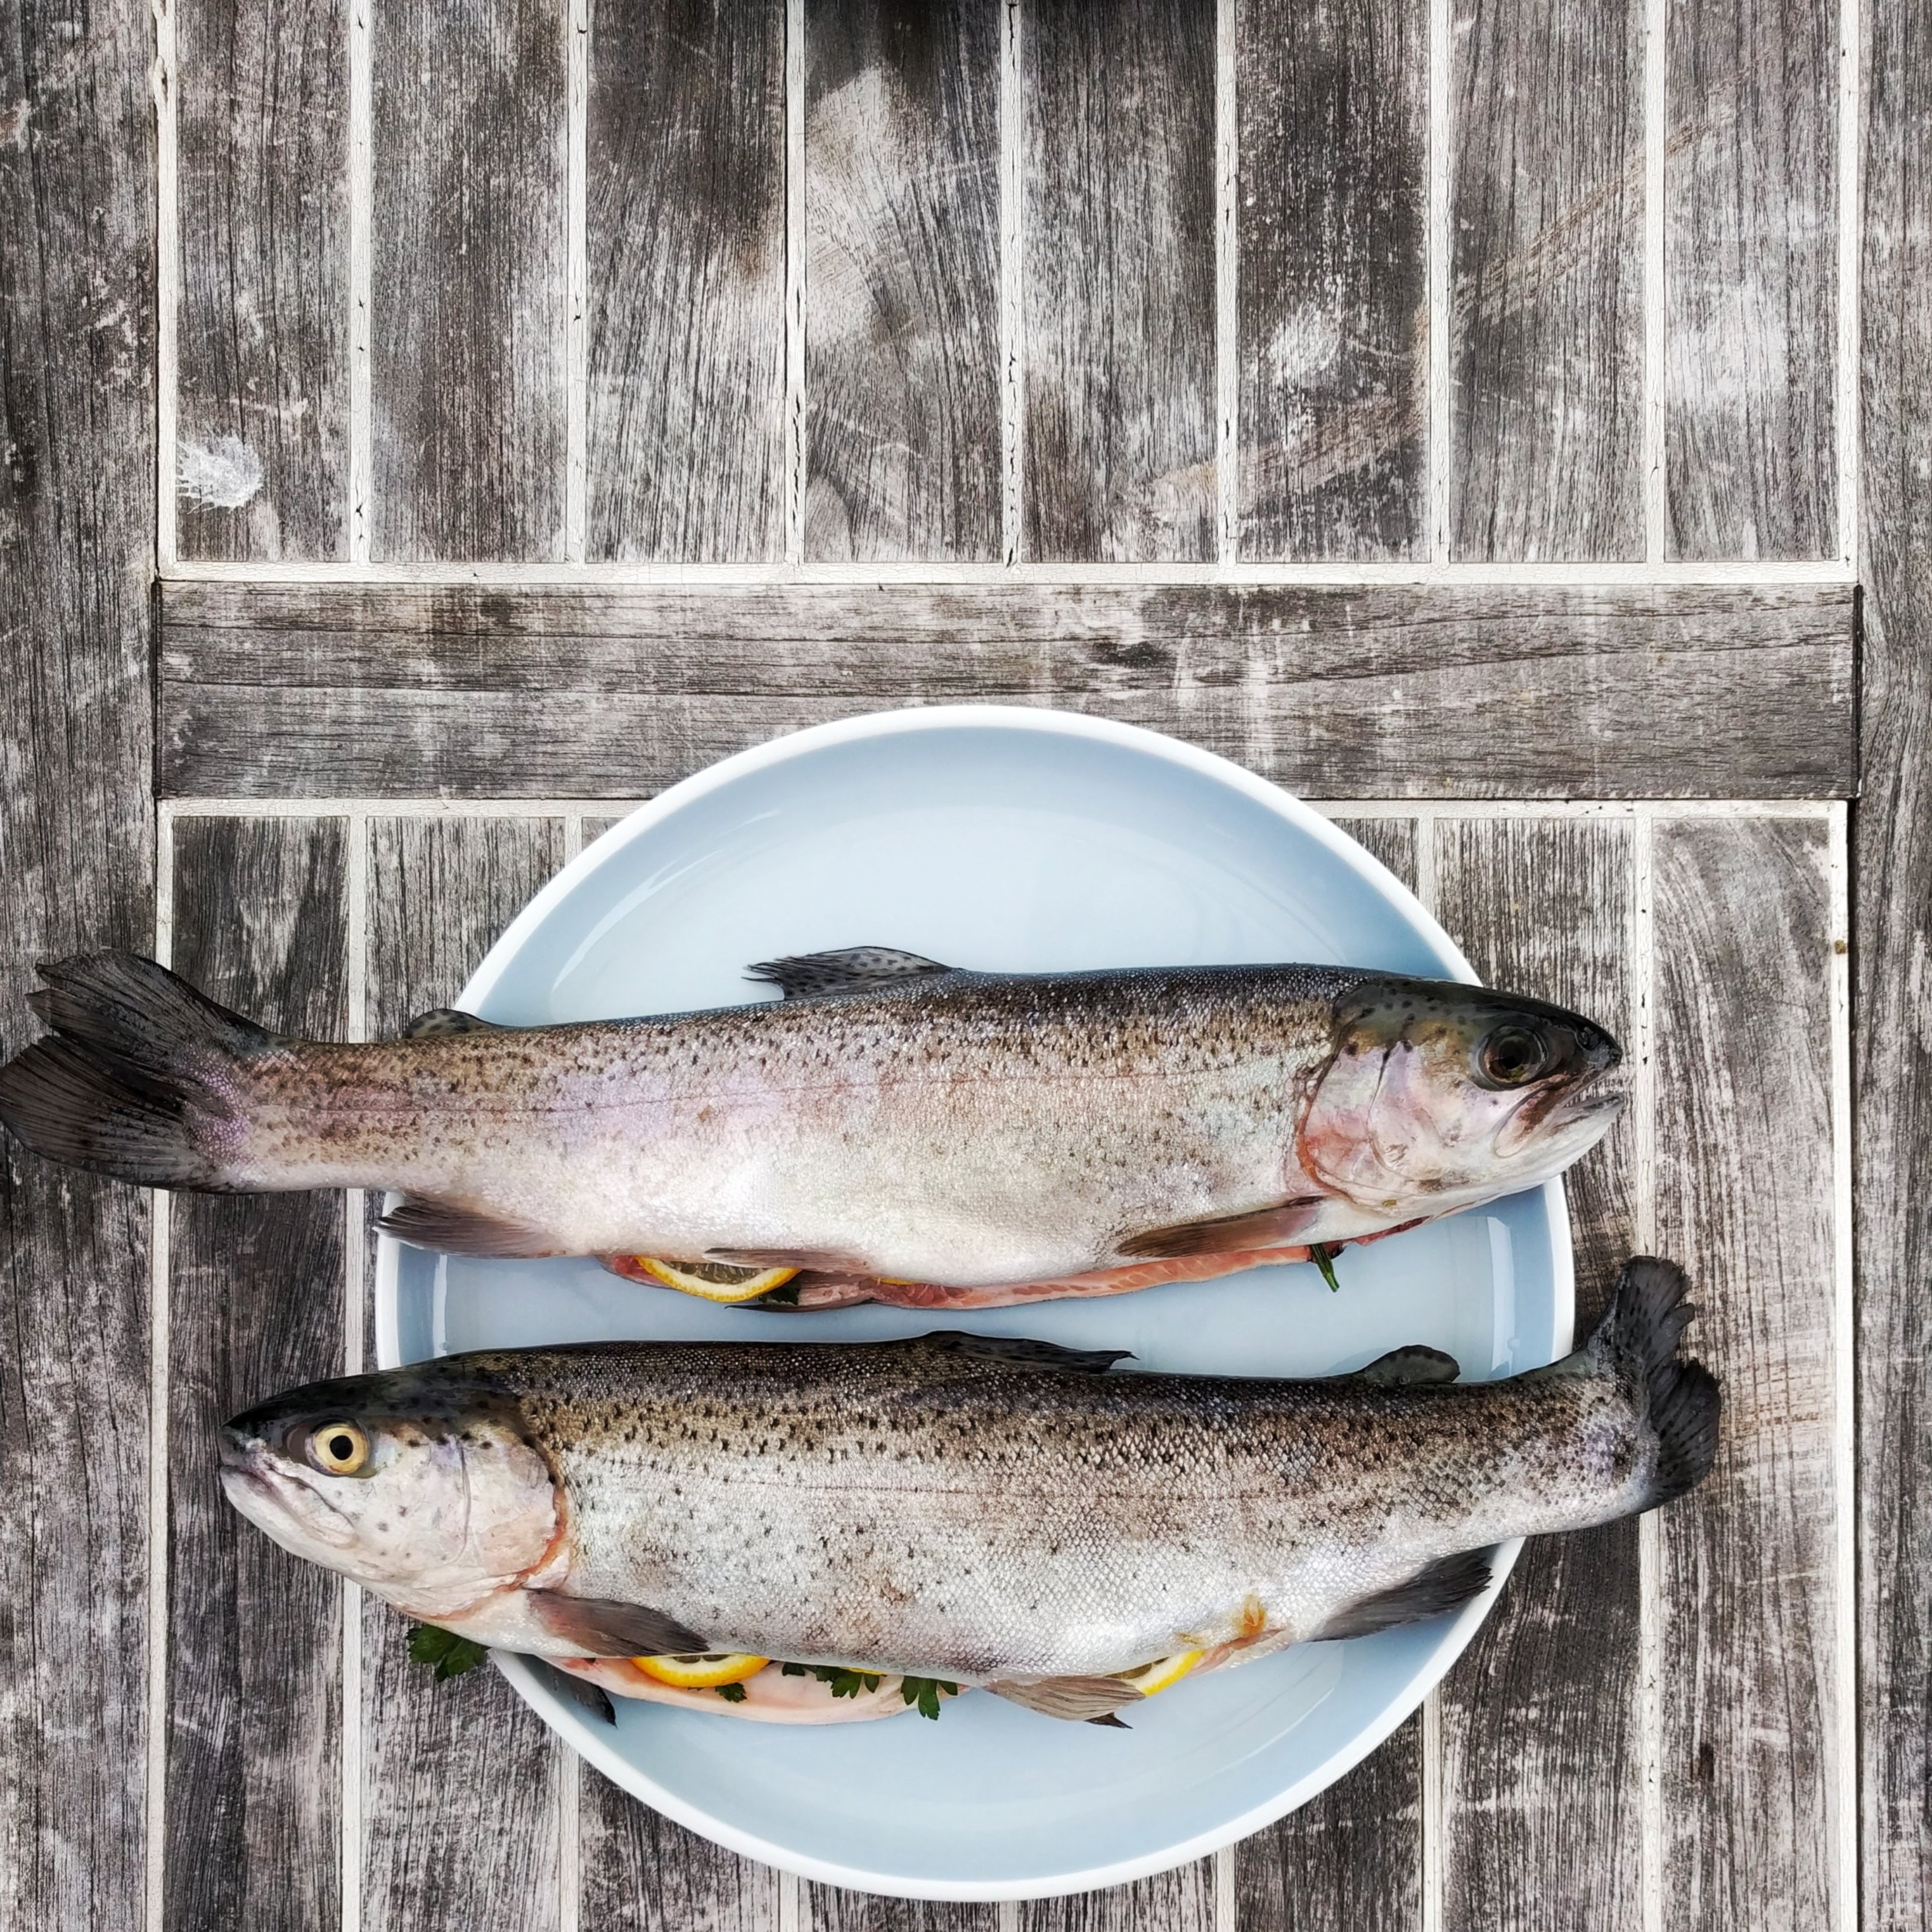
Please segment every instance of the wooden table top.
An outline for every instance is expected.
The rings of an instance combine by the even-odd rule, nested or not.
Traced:
[[[634,802],[738,748],[826,717],[968,698],[1090,710],[1204,744],[1316,800],[1409,883],[1488,977],[1600,1016],[1632,1049],[1633,1106],[1571,1181],[1582,1317],[1634,1249],[1684,1262],[1727,1407],[1716,1472],[1666,1512],[1530,1548],[1480,1636],[1424,1707],[1358,1769],[1291,1817],[1198,1864],[1110,1892],[1009,1906],[911,1904],[814,1886],[727,1853],[630,1800],[558,1744],[491,1672],[437,1689],[404,1656],[403,1622],[239,1526],[207,1470],[210,1424],[269,1390],[369,1360],[370,1245],[360,1197],[153,1197],[50,1169],[5,1143],[0,1423],[0,1928],[986,1932],[1920,1928],[1932,1886],[1932,1540],[1928,1534],[1932,1048],[1932,64],[1908,0],[1534,5],[1528,0],[498,0],[490,7],[310,0],[24,0],[0,56],[0,654],[12,713],[0,775],[0,1045],[22,1045],[34,959],[110,944],[154,952],[226,1001],[292,1030],[372,1037],[452,996],[506,922],[562,862]]]

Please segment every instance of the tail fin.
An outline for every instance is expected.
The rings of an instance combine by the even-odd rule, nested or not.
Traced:
[[[1708,1472],[1715,1455],[1720,1406],[1718,1384],[1702,1364],[1678,1357],[1676,1346],[1695,1309],[1685,1298],[1689,1285],[1682,1270],[1667,1261],[1642,1256],[1631,1258],[1622,1270],[1612,1301],[1580,1354],[1598,1372],[1614,1374],[1630,1388],[1657,1443],[1657,1462],[1652,1486],[1641,1507],[1648,1509],[1672,1500],[1695,1486]]]
[[[36,1042],[0,1070],[0,1121],[25,1144],[46,1157],[143,1185],[216,1188],[224,1184],[217,1142],[220,1127],[233,1118],[236,1063],[274,1046],[278,1036],[220,1006],[154,962],[130,954],[106,953],[78,957],[40,968],[46,985],[28,998],[34,1012],[54,1029],[54,1037]]]

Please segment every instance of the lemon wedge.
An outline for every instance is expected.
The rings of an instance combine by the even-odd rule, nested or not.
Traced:
[[[1194,1670],[1206,1652],[1197,1648],[1159,1658],[1134,1670],[1116,1673],[1120,1679],[1139,1691],[1143,1696],[1150,1696],[1180,1681]]]
[[[678,1688],[715,1688],[742,1682],[763,1670],[770,1660],[746,1653],[706,1653],[638,1657],[631,1660],[646,1675],[664,1684]]]
[[[731,1304],[752,1300],[790,1280],[800,1270],[788,1267],[759,1268],[710,1262],[675,1262],[638,1256],[634,1263],[651,1277],[664,1286],[713,1302]]]

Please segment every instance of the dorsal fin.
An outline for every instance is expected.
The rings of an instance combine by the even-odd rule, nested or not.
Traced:
[[[1132,1358],[1130,1351],[1074,1348],[1038,1340],[960,1331],[934,1331],[920,1338],[924,1343],[1018,1366],[1094,1374],[1104,1373],[1120,1360]]]
[[[1346,1378],[1390,1386],[1454,1382],[1460,1376],[1460,1365],[1456,1358],[1445,1352],[1421,1345],[1412,1345],[1392,1350],[1350,1374]]]
[[[877,988],[908,980],[941,976],[956,969],[907,951],[880,946],[864,946],[783,958],[757,963],[747,968],[747,978],[778,986],[786,998],[800,998]]]
[[[498,1024],[458,1010],[447,1007],[430,1010],[412,1018],[402,1030],[400,1037],[410,1040],[445,1038],[472,1032],[510,1030]]]

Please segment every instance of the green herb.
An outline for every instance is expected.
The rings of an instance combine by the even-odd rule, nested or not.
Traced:
[[[466,1637],[432,1625],[420,1624],[411,1634],[408,1647],[411,1658],[421,1664],[434,1666],[436,1681],[441,1682],[460,1675],[482,1663],[488,1654],[485,1647]]]
[[[795,1277],[748,1301],[735,1305],[754,1309],[763,1307],[795,1307],[799,1306],[802,1283]]]
[[[735,1703],[744,1701],[747,1694],[742,1683],[730,1683],[712,1687],[720,1697],[729,1702]]]
[[[1312,1244],[1308,1249],[1309,1257],[1318,1268],[1331,1292],[1339,1292],[1340,1286],[1334,1264],[1334,1247],[1325,1244]]]
[[[866,1672],[836,1666],[812,1666],[812,1675],[830,1686],[835,1698],[856,1698],[862,1693],[876,1690],[881,1679],[881,1673]]]
[[[782,1673],[786,1676],[802,1677],[811,1674],[806,1666],[795,1663],[787,1662],[782,1664]]]
[[[904,1702],[908,1705],[916,1704],[922,1715],[935,1721],[939,1715],[941,1696],[956,1696],[960,1693],[958,1684],[935,1678],[907,1676],[902,1678],[900,1688]]]

